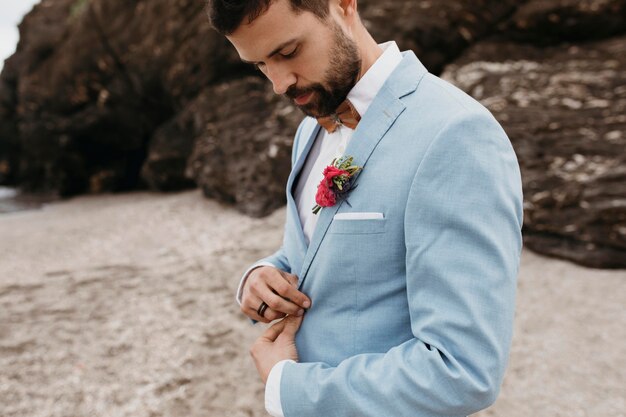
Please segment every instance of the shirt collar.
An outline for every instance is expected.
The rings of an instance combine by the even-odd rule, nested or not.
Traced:
[[[397,66],[402,60],[402,55],[395,41],[390,41],[379,45],[383,51],[383,53],[368,70],[355,85],[349,93],[347,97],[361,116],[363,116],[386,81]]]

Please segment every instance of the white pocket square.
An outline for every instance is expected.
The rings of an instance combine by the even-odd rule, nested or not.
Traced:
[[[335,214],[333,219],[338,220],[354,220],[375,219],[384,219],[383,213],[375,212],[346,212],[344,213],[339,213]]]

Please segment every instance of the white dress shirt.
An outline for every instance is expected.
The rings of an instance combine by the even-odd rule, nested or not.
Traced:
[[[342,157],[353,135],[353,130],[342,125],[331,134],[322,128],[316,138],[299,177],[295,192],[295,201],[307,244],[308,245],[315,229],[319,216],[312,213],[312,208],[316,205],[315,198],[318,184],[322,180],[324,168],[330,164],[334,158]],[[397,45],[393,40],[379,45],[383,53],[354,86],[347,97],[358,112],[363,117],[381,88],[402,59],[402,55]],[[287,360],[278,363],[272,368],[266,384],[265,397],[265,406],[268,413],[275,417],[284,417],[280,399],[280,386],[283,367]],[[256,264],[244,273],[237,292],[237,301],[241,304],[241,293],[248,274],[254,269],[261,266],[274,266],[269,263]]]

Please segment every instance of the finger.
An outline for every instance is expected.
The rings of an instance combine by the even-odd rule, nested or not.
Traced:
[[[239,310],[247,316],[252,320],[259,321],[264,323],[268,323],[271,321],[266,317],[269,308],[265,311],[264,316],[260,316],[258,313],[259,308],[263,300],[255,296],[250,296],[243,300]]]
[[[256,311],[262,300],[266,302],[270,308],[277,312],[271,319],[275,319],[285,314],[291,314],[296,315],[304,313],[301,310],[310,306],[310,299],[296,289],[290,282],[297,282],[297,277],[275,268],[267,270],[260,268],[258,274],[253,277],[251,275],[249,284],[244,290],[242,300],[242,304],[247,309],[243,312],[254,319],[252,310]],[[288,298],[290,294],[297,299],[302,299],[302,306]]]
[[[247,311],[246,315],[253,320],[264,323],[270,323],[272,320],[267,317],[267,309],[263,316],[259,315],[256,310],[247,310]]]
[[[244,290],[242,298],[242,304],[247,309],[257,309],[261,302],[265,301],[269,307],[281,313],[290,314],[296,314],[300,307],[296,305],[290,305],[282,302],[283,299],[272,286],[282,286],[287,287],[291,284],[286,283],[284,279],[277,269],[272,270],[258,275],[251,279],[250,283]],[[291,300],[284,300],[289,304]]]
[[[305,311],[299,306],[290,301],[286,300],[276,293],[271,291],[263,295],[263,297],[270,308],[275,311],[292,315],[302,315]]]
[[[259,298],[255,296],[250,296],[248,300],[241,305],[241,310],[245,315],[254,320],[265,323],[269,323],[275,320],[282,318],[286,316],[286,314],[272,309],[269,306],[265,308],[262,316],[258,313],[261,305],[263,301]]]
[[[287,324],[287,319],[285,319],[270,326],[262,335],[260,338],[270,342],[274,342],[278,336],[282,333],[284,329]]]
[[[243,300],[243,303],[248,310],[255,309],[260,305],[262,301],[266,302],[269,308],[282,315],[289,314],[297,315],[303,313],[302,307],[290,301],[283,298],[272,286],[291,287],[278,273],[270,283],[260,283],[255,285],[252,292]],[[278,313],[272,317],[275,319],[279,317]],[[266,317],[270,316],[264,315]]]
[[[263,316],[259,316],[257,309],[245,309],[244,313],[252,319],[265,323],[269,323],[275,320],[282,318],[286,316],[286,314],[272,309],[269,307],[264,310]]]
[[[297,288],[297,286],[299,282],[298,278],[296,275],[287,273],[287,272],[282,271],[281,274],[291,285]]]
[[[309,308],[311,304],[311,300],[303,293],[297,290],[290,282],[288,278],[282,274],[287,274],[283,272],[279,275],[273,275],[268,283],[272,289],[276,291],[278,295],[303,308]]]
[[[245,314],[254,319],[265,322],[271,321],[283,317],[287,314],[295,314],[293,315],[303,314],[303,309],[300,307],[290,302],[285,300],[275,293],[267,286],[260,296],[261,297],[251,294],[242,302],[242,310]],[[265,302],[268,306],[263,315],[264,320],[260,320],[260,315],[257,313],[262,302]]]
[[[285,322],[285,324],[282,333],[283,335],[288,337],[293,338],[300,327],[302,322],[303,318],[302,316],[289,316],[281,322]]]
[[[278,311],[276,311],[268,307],[265,312],[263,317],[269,321],[267,322],[271,322],[278,319],[283,318],[287,315],[286,314]]]
[[[267,289],[280,296],[288,302],[292,302],[301,308],[309,308],[311,304],[311,300],[304,294],[297,290],[298,280],[297,276],[277,268],[261,268],[252,271],[248,284],[244,289],[244,300],[246,295],[246,290],[255,295],[265,300],[267,297]],[[296,314],[295,307],[290,311],[280,311],[289,314]]]

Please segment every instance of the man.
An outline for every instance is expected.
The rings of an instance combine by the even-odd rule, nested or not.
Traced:
[[[288,96],[307,115],[295,135],[290,176],[287,185],[287,215],[283,245],[276,253],[254,264],[244,275],[237,295],[243,312],[255,321],[269,322],[286,317],[269,328],[250,350],[266,389],[266,408],[271,415],[292,417],[335,416],[409,417],[428,416],[466,416],[492,404],[500,388],[509,352],[521,241],[522,205],[521,182],[515,154],[502,128],[482,105],[454,87],[429,73],[411,51],[401,53],[393,41],[378,46],[359,19],[356,0],[211,0],[207,6],[212,25],[229,39],[243,60],[257,66],[272,83],[276,93]],[[338,188],[326,167],[337,157],[351,157],[357,169],[344,195],[334,202],[315,195],[326,186]],[[316,214],[311,210],[316,203],[325,206]]]

